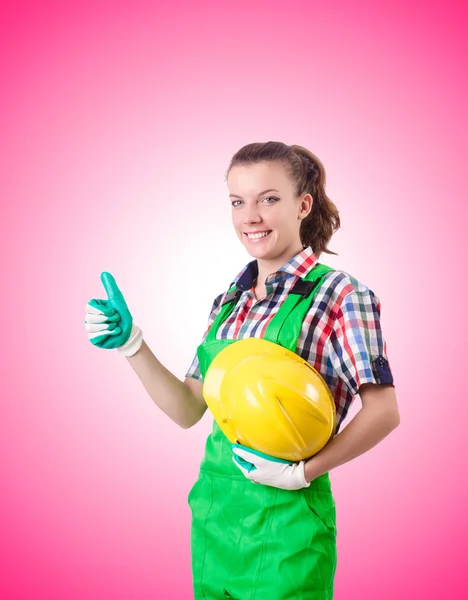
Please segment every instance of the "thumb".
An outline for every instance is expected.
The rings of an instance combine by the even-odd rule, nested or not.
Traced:
[[[118,299],[122,299],[123,297],[122,293],[119,288],[113,276],[108,272],[102,272],[101,275],[101,281],[104,287],[109,300]]]

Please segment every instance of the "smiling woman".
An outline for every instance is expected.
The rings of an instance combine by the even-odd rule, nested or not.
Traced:
[[[288,146],[279,142],[252,143],[240,149],[231,160],[226,177],[232,209],[232,224],[242,245],[253,258],[214,301],[208,320],[208,328],[186,375],[203,381],[217,355],[240,340],[252,337],[262,338],[295,351],[320,373],[328,386],[335,406],[337,422],[334,434],[322,450],[307,460],[286,464],[275,457],[238,444],[231,445],[216,420],[207,441],[198,479],[188,496],[192,513],[192,566],[195,598],[266,598],[277,600],[313,598],[329,600],[333,597],[334,579],[337,564],[335,503],[328,471],[349,459],[357,444],[356,436],[338,436],[338,431],[358,389],[368,381],[379,388],[395,386],[385,357],[386,348],[379,324],[380,302],[369,288],[348,274],[319,263],[318,258],[323,252],[331,254],[326,245],[340,225],[338,210],[325,193],[325,170],[317,157],[301,146]],[[279,370],[277,365],[271,372],[262,367],[255,389],[246,392],[251,399],[266,387],[260,383],[267,380],[273,387],[271,402],[282,401],[284,411],[287,404],[284,375],[277,381]],[[373,402],[372,420],[368,413],[359,421],[383,435],[396,425],[395,419],[387,420],[388,411],[378,416]],[[361,425],[355,434],[366,443],[372,437],[364,435]],[[286,312],[292,311],[283,327]],[[333,442],[333,453],[326,452]]]
[[[321,253],[334,254],[326,247],[340,223],[338,210],[325,193],[325,171],[319,159],[303,147],[269,142],[248,144],[232,157],[226,176],[232,207],[232,223],[242,245],[253,258],[213,301],[205,333],[183,382],[160,363],[143,339],[143,332],[135,323],[120,289],[110,273],[100,275],[109,299],[93,299],[87,303],[85,324],[91,343],[98,348],[115,348],[126,357],[156,405],[179,426],[187,429],[200,421],[207,409],[204,381],[218,377],[223,396],[208,399],[220,419],[237,420],[235,430],[242,443],[231,443],[214,419],[197,479],[187,499],[192,512],[191,545],[194,599],[216,600],[222,598],[283,600],[332,599],[337,561],[335,504],[329,471],[372,447],[399,424],[393,381],[380,322],[380,301],[371,289],[346,272],[318,262]],[[225,379],[237,373],[228,361],[223,377],[215,370],[209,371],[218,354],[246,338],[260,338],[276,348],[236,379],[240,387],[233,398]],[[314,405],[302,403],[309,391],[299,398],[298,374],[284,364],[284,348],[299,355],[306,370],[311,366],[323,380],[330,410],[326,415]],[[340,435],[339,430],[358,391],[363,393],[363,408]],[[245,430],[253,427],[254,432],[269,434],[262,439],[274,439],[274,445],[262,450],[259,435],[249,444]],[[328,430],[324,448],[310,456],[307,443],[318,441],[320,429]],[[281,458],[281,448],[293,436],[301,454]],[[294,434],[294,418],[308,420],[306,440]],[[250,404],[260,397],[265,407],[252,416]],[[241,395],[247,415],[236,414],[236,401]],[[253,353],[245,351],[235,364],[249,363]]]

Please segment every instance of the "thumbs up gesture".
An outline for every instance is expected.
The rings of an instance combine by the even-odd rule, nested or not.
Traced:
[[[143,334],[140,328],[134,324],[133,319],[123,296],[113,276],[107,272],[101,273],[101,279],[107,295],[107,300],[95,299],[90,300],[86,306],[85,326],[92,344],[98,347],[106,349],[116,349],[125,356],[131,356],[139,350],[143,341]]]

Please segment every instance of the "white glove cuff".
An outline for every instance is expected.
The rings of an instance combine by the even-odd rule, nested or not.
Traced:
[[[140,349],[143,342],[143,332],[138,326],[133,323],[131,333],[129,338],[125,344],[117,348],[118,352],[124,356],[128,357],[133,355]]]

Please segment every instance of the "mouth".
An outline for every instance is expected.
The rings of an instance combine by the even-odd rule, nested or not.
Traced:
[[[254,238],[249,237],[249,234],[244,232],[245,237],[251,242],[253,243],[257,243],[261,242],[267,238],[269,237],[269,236],[272,232],[272,230],[268,230],[268,233],[267,231],[266,236],[262,231],[262,235],[253,237]]]

